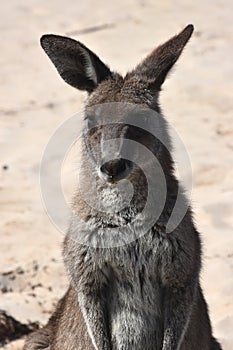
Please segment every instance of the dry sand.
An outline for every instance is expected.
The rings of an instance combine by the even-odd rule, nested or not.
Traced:
[[[115,69],[123,73],[135,64],[158,44],[167,39],[189,23],[194,23],[196,31],[174,72],[165,84],[161,99],[164,113],[180,134],[190,155],[193,172],[193,204],[197,225],[203,237],[203,260],[202,283],[209,306],[215,334],[222,343],[224,350],[231,350],[233,346],[233,247],[232,220],[233,177],[232,156],[233,145],[232,94],[233,90],[232,69],[232,24],[233,2],[229,0],[195,1],[187,0],[173,1],[121,0],[113,2],[88,0],[82,1],[41,0],[21,1],[13,0],[1,3],[1,37],[0,152],[0,216],[1,249],[0,260],[0,309],[4,309],[21,322],[36,321],[44,324],[57,300],[64,292],[68,283],[62,263],[60,244],[63,238],[47,217],[41,201],[38,177],[41,155],[50,136],[58,125],[75,112],[81,109],[85,94],[79,92],[63,83],[39,46],[39,37],[44,33],[67,34],[82,41]],[[22,349],[22,339],[4,346],[7,349]]]

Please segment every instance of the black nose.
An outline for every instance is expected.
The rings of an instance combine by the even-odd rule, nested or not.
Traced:
[[[125,174],[126,177],[127,168],[128,170],[129,166],[129,162],[126,160],[121,158],[119,159],[115,159],[107,162],[102,165],[100,169],[103,174],[107,175],[108,178],[113,180],[121,178],[123,178]]]

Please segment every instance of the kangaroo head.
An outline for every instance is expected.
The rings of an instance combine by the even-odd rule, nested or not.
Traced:
[[[171,167],[171,159],[167,151],[167,158],[161,154],[161,145],[150,131],[154,127],[162,130],[166,133],[165,122],[161,116],[154,117],[155,126],[149,116],[151,111],[160,111],[158,104],[158,98],[161,87],[171,69],[177,60],[193,32],[193,25],[188,25],[183,31],[158,47],[137,66],[124,77],[112,71],[91,51],[81,43],[70,38],[54,35],[44,35],[41,39],[41,45],[55,66],[62,78],[70,85],[81,90],[85,90],[89,93],[85,111],[85,119],[87,123],[87,128],[83,135],[84,147],[91,165],[98,180],[108,186],[127,178],[131,180],[136,178],[136,183],[141,176],[139,167],[135,166],[134,156],[128,152],[134,153],[134,147],[129,147],[127,140],[138,142],[148,149],[159,158],[163,168]],[[170,169],[164,169],[165,173]]]

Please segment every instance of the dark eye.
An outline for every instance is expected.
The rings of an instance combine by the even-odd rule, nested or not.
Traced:
[[[95,128],[96,124],[94,120],[95,119],[88,119],[87,124],[88,130],[90,130]]]
[[[137,132],[135,133],[133,138],[136,140],[140,140],[142,137],[141,133],[139,132]]]
[[[87,114],[84,119],[84,120],[86,124],[87,129],[89,130],[95,127],[96,126],[96,122],[95,117],[94,115],[89,115]]]
[[[129,137],[131,139],[136,140],[140,140],[142,139],[144,134],[143,129],[136,127],[132,127],[134,128],[130,128]]]

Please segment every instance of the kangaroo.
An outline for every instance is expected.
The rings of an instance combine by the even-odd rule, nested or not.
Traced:
[[[70,287],[65,295],[59,302],[55,311],[45,327],[28,336],[23,350],[49,349],[57,350],[220,350],[221,346],[213,336],[207,305],[200,286],[201,248],[200,236],[193,222],[191,209],[183,193],[180,206],[187,204],[187,209],[182,219],[172,231],[168,233],[166,227],[176,202],[179,183],[174,174],[170,142],[165,119],[161,114],[159,103],[159,96],[163,82],[180,55],[193,32],[193,25],[188,25],[184,30],[157,48],[138,65],[124,77],[112,71],[91,51],[81,43],[70,38],[54,35],[44,35],[41,39],[41,45],[66,83],[78,89],[88,91],[88,98],[85,109],[84,119],[90,127],[82,133],[80,170],[83,188],[81,193],[78,188],[73,199],[73,212],[68,232],[65,238],[63,252],[65,265],[71,280]],[[148,226],[161,201],[159,191],[155,196],[152,208],[142,216],[138,226],[129,224],[144,209],[148,194],[147,181],[144,175],[142,168],[122,154],[126,140],[139,143],[156,157],[163,171],[167,190],[162,210],[153,224]],[[133,125],[134,114],[127,104],[136,106],[136,113],[156,113],[156,124],[168,143],[168,148],[155,136],[144,128]],[[82,197],[83,192],[94,202],[93,181],[99,200],[110,209],[103,211],[95,209]],[[121,207],[122,202],[127,202],[127,198],[118,186],[129,181],[133,184],[134,192],[128,206]],[[156,166],[152,166],[149,159],[143,159],[149,174],[155,170],[152,181],[154,191],[160,186]],[[116,139],[121,141],[115,147],[116,158],[108,157],[109,148],[103,142]],[[124,244],[104,246],[104,239],[111,240],[111,232],[116,240],[118,232]],[[117,103],[126,107],[121,110],[118,106],[114,111],[110,108],[104,110],[104,106]],[[103,114],[108,114],[108,123],[100,125]],[[136,237],[128,242],[128,234]],[[128,230],[121,229],[122,225],[128,225]]]

